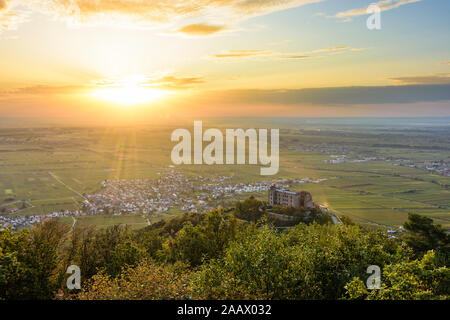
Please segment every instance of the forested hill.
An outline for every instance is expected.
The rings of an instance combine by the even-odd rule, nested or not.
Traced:
[[[393,237],[384,231],[365,228],[343,216],[344,224],[334,225],[319,215],[309,221],[301,221],[287,229],[277,228],[267,214],[262,202],[252,198],[237,203],[235,207],[225,210],[220,208],[206,214],[190,214],[157,223],[138,231],[131,231],[121,225],[99,230],[92,227],[76,227],[72,230],[52,219],[30,229],[17,232],[7,229],[0,230],[0,299],[278,299],[450,299],[449,237],[440,226],[434,225],[432,219],[412,214],[405,226],[406,232]],[[67,269],[71,264],[81,267],[82,290],[71,290],[66,289]],[[378,266],[382,273],[381,289],[369,290],[366,285],[368,266]]]

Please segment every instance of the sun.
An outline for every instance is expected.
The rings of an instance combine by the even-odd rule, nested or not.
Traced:
[[[93,91],[92,95],[94,98],[109,102],[123,106],[130,106],[154,102],[165,97],[170,93],[167,91],[150,87],[144,86],[140,77],[131,77],[114,83],[114,84],[97,89]]]

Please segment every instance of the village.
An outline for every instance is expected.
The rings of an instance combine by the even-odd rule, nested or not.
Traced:
[[[431,173],[446,176],[450,176],[450,162],[445,160],[423,161],[416,161],[408,159],[395,159],[391,157],[381,156],[380,155],[374,156],[373,151],[371,155],[362,155],[350,150],[343,146],[323,143],[322,144],[310,145],[304,145],[288,148],[291,150],[298,152],[317,152],[329,155],[331,159],[322,160],[324,163],[331,164],[354,163],[359,163],[373,161],[383,161],[391,163],[395,166],[400,166],[414,168],[428,171]]]
[[[291,184],[311,182],[319,183],[327,179],[313,180],[307,178],[290,180],[284,179],[246,183],[232,182],[233,177],[227,176],[221,176],[213,178],[197,177],[187,177],[173,170],[156,180],[118,180],[102,182],[102,190],[96,194],[88,195],[83,203],[86,212],[101,214],[105,213],[118,215],[123,214],[149,214],[153,212],[166,212],[175,206],[185,212],[205,212],[214,208],[211,203],[218,200],[230,199],[239,194],[267,192],[273,182],[287,188]]]
[[[313,180],[309,178],[287,179],[267,180],[249,183],[233,182],[235,178],[231,176],[205,177],[198,176],[194,177],[189,177],[171,168],[157,179],[117,180],[106,180],[101,183],[101,189],[93,194],[86,194],[82,206],[79,210],[64,210],[43,215],[33,215],[21,216],[16,214],[0,215],[0,225],[11,227],[15,230],[33,225],[47,219],[71,216],[102,215],[108,214],[117,216],[124,215],[150,215],[154,213],[163,213],[175,208],[187,213],[202,212],[207,212],[216,207],[217,201],[228,199],[232,200],[241,194],[260,193],[266,193],[274,182],[281,188],[288,189],[292,184],[311,183],[318,183],[328,180],[324,179]]]
[[[450,176],[450,162],[444,160],[436,161],[432,161],[414,162],[410,160],[406,160],[402,159],[397,161],[400,163],[393,165],[398,165],[407,167],[420,169],[429,171],[434,173],[437,174],[445,176]]]

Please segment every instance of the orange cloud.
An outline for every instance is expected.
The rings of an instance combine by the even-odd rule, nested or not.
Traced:
[[[22,0],[15,0],[11,5],[8,11],[12,13],[15,7],[24,6],[40,12],[55,16],[61,19],[80,24],[113,24],[117,26],[155,27],[179,25],[188,20],[191,24],[179,29],[178,32],[193,35],[209,35],[224,30],[221,26],[233,24],[251,17],[262,15],[277,11],[322,1],[323,0],[261,0],[257,1],[239,0],[154,0],[150,1],[134,0],[42,0],[38,1]],[[7,9],[7,0],[0,0],[0,8]],[[216,21],[217,25],[210,25],[204,21]],[[4,20],[0,16],[0,21]]]
[[[0,92],[0,97],[10,96],[33,95],[37,96],[44,95],[48,95],[73,94],[80,93],[86,91],[91,88],[88,86],[58,86],[40,85],[32,86],[19,88],[12,90]]]
[[[261,60],[300,60],[314,58],[318,58],[322,56],[314,54],[321,53],[328,53],[330,54],[347,51],[363,51],[363,48],[352,48],[348,46],[336,46],[322,49],[319,49],[307,52],[290,52],[284,53],[278,52],[274,52],[262,50],[230,50],[212,55],[213,58],[221,59],[236,60],[239,58],[253,58]]]
[[[215,54],[214,53],[213,57],[218,58],[235,58],[252,57],[264,55],[270,55],[273,53],[269,51],[257,50],[229,50],[223,53]]]
[[[12,30],[16,29],[17,25],[24,21],[26,17],[26,13],[22,11],[18,10],[19,11],[14,11],[10,10],[9,5],[10,1],[6,0],[0,0],[0,32],[3,28],[3,30]]]
[[[199,77],[183,77],[167,76],[155,79],[151,79],[141,85],[147,85],[156,87],[164,89],[174,90],[185,89],[192,87],[194,85],[204,83],[203,78]]]
[[[0,11],[5,10],[7,9],[8,5],[7,1],[5,0],[0,0]]]
[[[383,0],[375,3],[373,4],[377,5],[380,9],[381,11],[385,11],[397,8],[404,5],[411,3],[419,2],[423,0]],[[363,8],[361,8],[340,12],[335,15],[335,17],[340,18],[347,18],[357,16],[366,15],[367,13],[367,7]]]
[[[205,36],[217,33],[226,30],[226,27],[224,26],[215,25],[211,25],[203,23],[200,23],[196,24],[192,24],[184,26],[176,30],[175,33],[179,33],[187,35],[196,36]]]
[[[32,95],[33,96],[69,95],[78,94],[83,94],[102,87],[107,88],[107,87],[116,88],[126,85],[122,79],[101,79],[89,85],[63,85],[59,86],[49,85],[40,85],[24,87],[5,91],[0,91],[0,97],[16,97]],[[168,90],[179,90],[192,88],[192,86],[199,84],[204,83],[204,79],[200,77],[178,77],[170,75],[159,77],[142,77],[142,80],[135,83],[136,86],[143,87],[150,87]]]
[[[350,49],[350,47],[346,46],[335,46],[337,47],[332,47],[328,48],[320,49],[312,51],[312,53],[318,53],[327,52],[340,51],[348,49]]]

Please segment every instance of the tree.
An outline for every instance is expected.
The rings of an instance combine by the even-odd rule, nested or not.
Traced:
[[[287,232],[280,233],[266,225],[261,227],[252,224],[233,241],[225,251],[223,256],[204,264],[193,279],[193,288],[200,297],[208,299],[339,299],[345,292],[344,286],[354,277],[365,275],[368,265],[378,265],[382,267],[388,264],[401,261],[407,258],[408,251],[402,243],[389,239],[385,233],[361,228],[357,226],[349,226],[319,225],[315,223],[309,226],[301,223]]]
[[[114,276],[120,273],[124,265],[137,265],[143,258],[148,257],[145,249],[140,246],[134,238],[133,234],[125,227],[119,225],[115,225],[103,230],[98,230],[94,228],[75,228],[72,237],[72,247],[74,247],[70,264],[76,264],[80,266],[82,276],[87,279],[96,274],[101,268],[109,275]]]
[[[439,253],[448,256],[450,252],[450,237],[440,225],[433,224],[433,220],[430,218],[410,213],[408,216],[408,221],[403,225],[408,232],[404,239],[407,244],[414,250],[416,257],[420,257],[429,250],[435,250]]]
[[[204,259],[209,259],[217,257],[221,255],[230,241],[234,240],[239,229],[239,222],[232,216],[223,214],[221,209],[210,211],[206,214],[204,220],[195,227],[188,221],[181,230],[171,237],[164,243],[161,255],[166,257],[166,260],[171,262],[182,261],[196,267],[201,264]]]
[[[201,270],[195,275],[193,287],[196,295],[203,299],[264,299],[283,298],[298,278],[297,276],[301,270],[295,268],[294,264],[291,264],[293,251],[285,245],[284,239],[280,238],[274,229],[270,229],[267,225],[257,229],[254,225],[241,235],[238,240],[230,244],[223,257],[219,259],[214,259],[202,266]]]
[[[234,213],[237,218],[252,222],[258,221],[264,215],[265,211],[265,204],[261,201],[257,200],[252,196],[242,202],[238,201],[235,206],[235,213]]]
[[[49,299],[53,297],[59,285],[59,281],[64,267],[62,263],[61,252],[63,244],[67,237],[68,227],[61,225],[55,220],[49,220],[35,226],[29,230],[24,230],[15,233],[10,229],[4,229],[0,231],[0,297],[8,299]]]
[[[21,232],[15,233],[9,228],[0,229],[0,299],[18,299],[23,296],[24,286],[27,286],[27,267],[21,260],[21,256],[28,246],[29,236],[28,229]],[[26,288],[25,291],[29,291]]]
[[[189,271],[182,267],[165,265],[163,266],[157,265],[149,261],[143,261],[135,267],[125,267],[121,273],[116,277],[112,277],[102,272],[92,277],[83,288],[81,293],[74,296],[68,297],[73,299],[90,300],[163,300],[186,299],[190,293],[188,285]]]
[[[382,273],[382,284],[381,289],[375,289],[368,291],[363,281],[359,278],[355,278],[345,286],[347,297],[349,299],[386,300],[412,300],[435,299],[450,299],[450,269],[446,267],[439,267],[434,251],[429,251],[420,259],[409,262],[402,262],[386,266]]]

